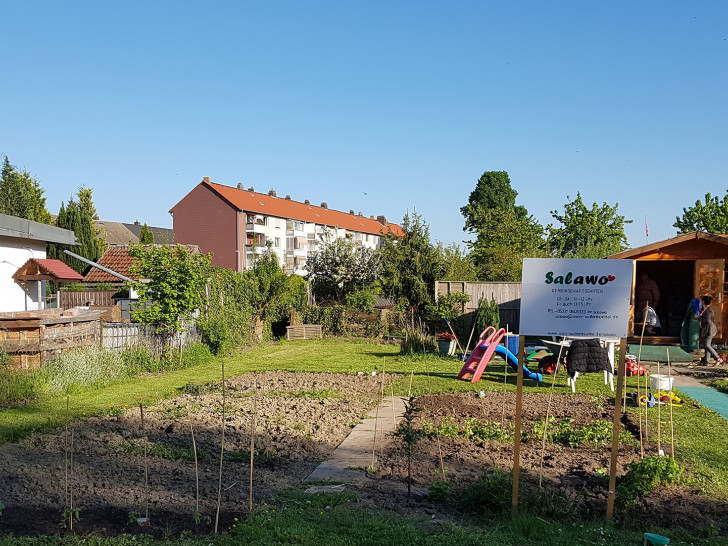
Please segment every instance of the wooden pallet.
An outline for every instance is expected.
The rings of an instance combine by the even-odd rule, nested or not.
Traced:
[[[287,340],[299,340],[319,338],[319,339],[323,337],[322,329],[322,325],[310,324],[303,324],[305,325],[287,326]]]

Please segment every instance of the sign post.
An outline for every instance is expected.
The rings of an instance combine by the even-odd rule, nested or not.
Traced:
[[[628,333],[630,303],[633,275],[633,262],[629,260],[575,259],[548,259],[526,258],[523,262],[521,307],[520,316],[520,348],[524,347],[524,336],[561,336],[591,338],[621,338],[617,369],[617,385],[615,393],[615,404],[607,515],[608,520],[612,518],[614,505],[622,391],[624,383],[626,340]],[[517,389],[513,474],[512,513],[516,514],[518,507],[518,486],[520,463],[520,449],[522,394],[522,356],[519,350],[519,371]]]

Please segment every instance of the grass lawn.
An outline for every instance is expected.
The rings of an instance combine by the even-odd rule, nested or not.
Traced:
[[[274,506],[261,507],[227,534],[216,537],[173,539],[175,544],[222,544],[248,542],[259,544],[302,543],[372,544],[389,543],[433,544],[641,544],[641,533],[595,523],[579,525],[553,523],[527,516],[511,521],[473,524],[468,520],[459,525],[379,511],[356,509],[354,498],[321,496],[307,504],[295,491],[281,497]],[[413,394],[508,389],[515,392],[515,372],[501,361],[492,361],[478,384],[455,379],[462,363],[433,356],[399,356],[399,346],[337,339],[319,340],[271,343],[242,351],[224,359],[226,377],[254,371],[282,370],[295,372],[368,373],[392,373],[400,375],[394,384],[395,395],[407,395],[411,377]],[[676,458],[689,467],[686,476],[687,482],[715,498],[728,500],[728,423],[709,409],[698,409],[688,405],[674,410]],[[150,404],[172,396],[189,384],[201,385],[220,381],[222,359],[213,359],[191,368],[135,378],[100,389],[82,389],[70,396],[70,419],[80,419],[112,412],[141,403]],[[46,396],[34,403],[4,408],[0,413],[0,442],[11,441],[35,431],[47,431],[63,424],[66,412],[66,395]],[[598,373],[578,379],[576,392],[602,398],[611,394]],[[137,537],[121,537],[109,542],[91,537],[80,539],[69,537],[60,543],[77,544],[146,544],[148,539]],[[672,543],[728,544],[723,537],[682,536],[671,531]],[[549,393],[552,378],[547,376],[541,386],[530,380],[524,381],[524,392]],[[36,544],[59,543],[60,538],[48,539],[0,539],[0,544]],[[669,411],[663,410],[662,439],[669,454]],[[570,394],[563,375],[558,375],[554,395]],[[650,437],[657,433],[657,414],[654,408],[650,410]],[[636,388],[635,378],[628,378],[628,392]]]

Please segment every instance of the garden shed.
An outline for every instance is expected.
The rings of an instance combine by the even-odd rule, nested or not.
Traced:
[[[726,343],[728,339],[727,307],[725,301],[726,289],[725,268],[728,257],[728,235],[693,232],[632,249],[610,256],[610,259],[634,259],[634,269],[630,318],[630,332],[637,338],[640,333],[640,312],[637,301],[640,282],[648,279],[657,285],[659,296],[655,310],[662,326],[651,335],[644,335],[647,341],[662,343],[678,343],[682,323],[691,298],[712,295],[718,333],[715,339],[718,343]]]

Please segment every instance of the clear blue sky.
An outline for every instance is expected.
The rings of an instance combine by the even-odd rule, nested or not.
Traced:
[[[52,214],[81,184],[92,187],[101,219],[172,226],[168,210],[205,176],[225,185],[243,184],[342,209],[399,220],[414,208],[430,223],[433,238],[448,243],[465,239],[460,211],[482,172],[506,169],[522,204],[544,224],[579,190],[586,202],[619,203],[619,211],[635,222],[626,229],[632,247],[645,243],[644,216],[648,218],[651,242],[675,235],[674,218],[707,192],[723,197],[728,187],[728,5],[725,1],[680,2],[676,1],[467,2],[393,1],[189,2],[1,1],[0,57],[2,61],[0,151],[42,183]]]

